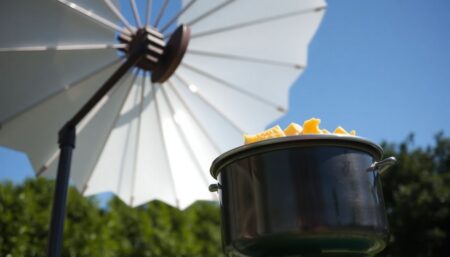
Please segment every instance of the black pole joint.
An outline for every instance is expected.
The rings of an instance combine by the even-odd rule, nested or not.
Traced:
[[[76,128],[73,126],[72,126],[68,125],[70,126],[65,126],[59,131],[58,138],[58,143],[61,149],[64,147],[70,147],[73,149],[75,148],[76,142]]]
[[[64,223],[66,206],[67,194],[69,182],[71,163],[73,149],[75,148],[76,134],[76,127],[79,123],[127,72],[141,60],[148,52],[146,37],[142,37],[142,39],[134,50],[128,55],[126,60],[110,77],[73,117],[60,129],[58,136],[58,141],[60,149],[60,155],[56,183],[53,200],[52,215],[50,223],[49,240],[47,257],[60,257],[61,254],[64,228]]]

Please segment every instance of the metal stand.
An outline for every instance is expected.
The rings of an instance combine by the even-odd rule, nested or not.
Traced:
[[[130,54],[127,59],[91,98],[76,114],[76,115],[63,126],[59,133],[59,137],[58,141],[60,149],[60,156],[57,175],[56,184],[53,201],[52,214],[50,226],[48,249],[47,256],[50,257],[60,257],[62,245],[67,194],[69,181],[72,153],[75,147],[76,135],[76,126],[90,111],[109,91],[123,76],[129,69],[145,56],[145,44],[142,44],[142,47],[140,47]]]
[[[115,85],[131,67],[136,66],[141,69],[152,71],[152,82],[157,82],[161,83],[167,80],[173,73],[181,61],[186,51],[190,37],[190,29],[185,25],[180,25],[171,36],[166,46],[163,35],[156,30],[148,27],[142,28],[136,31],[131,36],[127,35],[119,35],[119,41],[128,44],[126,48],[122,49],[127,55],[127,59],[77,113],[60,129],[58,142],[60,149],[60,156],[54,196],[50,229],[47,257],[59,257],[61,252],[66,204],[68,184],[69,182],[72,153],[75,147],[76,135],[76,126]]]

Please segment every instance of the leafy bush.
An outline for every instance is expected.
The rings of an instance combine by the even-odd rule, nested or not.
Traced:
[[[136,208],[130,208],[117,198],[112,198],[106,209],[101,209],[94,198],[84,198],[72,187],[69,192],[67,219],[65,224],[63,257],[95,257],[190,256],[224,256],[221,248],[219,207],[216,203],[198,202],[183,212],[157,201]],[[413,135],[400,144],[384,143],[385,156],[396,156],[400,163],[383,175],[383,188],[391,231],[390,245],[378,256],[422,256],[450,256],[450,139],[438,133],[435,145],[426,149],[414,147]],[[42,257],[46,255],[47,234],[54,182],[39,178],[26,181],[19,185],[14,185],[10,182],[0,182],[0,257]]]

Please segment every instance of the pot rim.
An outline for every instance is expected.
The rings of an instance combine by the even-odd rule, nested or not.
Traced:
[[[373,154],[377,161],[381,160],[383,153],[382,147],[366,138],[357,136],[312,134],[310,135],[305,135],[289,136],[269,139],[254,143],[240,146],[232,149],[218,156],[213,162],[210,169],[211,176],[216,179],[219,174],[222,167],[237,160],[242,159],[255,154],[274,151],[277,150],[302,147],[321,146],[342,146],[362,150]]]

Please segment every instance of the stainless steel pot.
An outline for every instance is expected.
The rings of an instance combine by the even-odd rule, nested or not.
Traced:
[[[214,161],[211,168],[211,174],[220,183],[209,186],[211,191],[218,191],[221,200],[222,238],[225,253],[236,253],[247,256],[336,255],[356,256],[372,255],[382,250],[385,246],[388,233],[388,229],[380,180],[380,174],[396,161],[393,156],[380,162],[383,152],[380,146],[366,139],[357,137],[330,135],[302,135],[282,138],[277,138],[239,147],[223,154]]]

